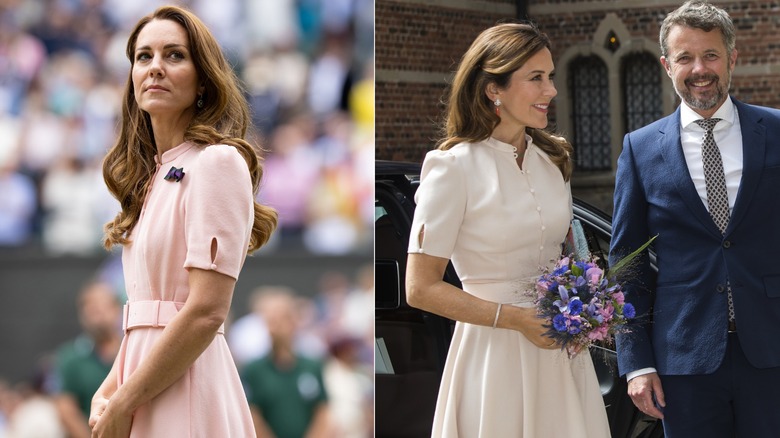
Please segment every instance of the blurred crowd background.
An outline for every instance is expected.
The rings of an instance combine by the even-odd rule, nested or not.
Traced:
[[[259,199],[280,212],[280,232],[266,251],[303,247],[313,253],[338,254],[371,250],[373,170],[373,0],[193,0],[177,2],[190,8],[207,23],[245,83],[256,130],[254,134],[265,153],[266,176]],[[115,215],[118,206],[102,184],[101,162],[106,150],[113,145],[121,95],[130,67],[124,51],[129,31],[139,18],[165,2],[154,0],[0,0],[0,211],[0,246],[8,248],[39,245],[50,254],[86,254],[98,251],[103,224]]]
[[[373,266],[373,206],[374,108],[373,47],[374,9],[373,0],[0,0],[0,255],[36,254],[48,257],[94,257],[104,253],[100,244],[103,224],[115,215],[119,206],[104,187],[101,170],[102,157],[115,140],[122,91],[130,69],[124,52],[129,31],[139,18],[163,4],[181,4],[196,13],[212,30],[244,83],[252,111],[256,142],[263,150],[265,173],[258,200],[279,210],[280,228],[258,258],[295,253],[328,256],[365,255],[365,267],[324,273],[316,290],[296,290],[288,285],[256,285],[245,314],[232,316],[228,337],[240,370],[269,354],[277,337],[266,310],[287,296],[293,310],[287,313],[296,357],[317,364],[325,395],[312,409],[328,408],[330,437],[369,437],[372,422]],[[83,403],[76,390],[79,374],[91,375],[112,360],[122,312],[113,313],[122,299],[121,273],[108,261],[79,292],[71,317],[78,315],[83,334],[42,356],[29,382],[4,381],[0,369],[0,438],[80,436],[78,420],[83,420]],[[113,299],[101,300],[95,290],[107,290]],[[0,355],[12,354],[1,344]]]

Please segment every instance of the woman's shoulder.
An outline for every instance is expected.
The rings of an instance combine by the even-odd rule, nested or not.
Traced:
[[[448,149],[436,149],[428,151],[425,156],[423,163],[423,172],[426,173],[426,170],[434,167],[438,168],[447,169],[450,171],[454,171],[458,168],[462,167],[466,157],[470,154],[470,148],[468,147],[469,143],[460,143]]]
[[[193,148],[197,150],[195,159],[198,167],[205,167],[214,169],[242,167],[247,168],[246,163],[241,154],[235,146],[223,144],[214,144]]]
[[[211,144],[199,148],[199,154],[201,159],[206,158],[206,159],[223,160],[232,160],[236,158],[241,158],[240,153],[235,146],[224,144]]]
[[[231,145],[221,144],[212,144],[214,145],[198,146],[194,147],[188,152],[188,156],[182,163],[184,172],[191,175],[189,176],[199,175],[199,179],[213,183],[219,182],[222,185],[229,180],[233,182],[242,181],[249,181],[250,177],[247,163],[237,148]]]
[[[452,160],[459,161],[467,159],[476,153],[478,154],[483,147],[482,142],[460,142],[448,149],[443,150],[441,149],[435,149],[426,153],[426,160],[430,159],[435,160]]]

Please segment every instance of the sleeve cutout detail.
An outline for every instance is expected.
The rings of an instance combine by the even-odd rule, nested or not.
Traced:
[[[218,242],[216,237],[212,237],[211,246],[211,260],[213,264],[214,262],[215,264],[218,251]]]

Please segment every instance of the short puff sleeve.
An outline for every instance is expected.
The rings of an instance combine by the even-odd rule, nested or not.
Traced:
[[[422,166],[420,185],[415,195],[416,206],[408,248],[408,253],[421,253],[444,258],[451,258],[455,246],[466,209],[467,195],[464,172],[455,156],[449,151],[434,150],[427,153]]]
[[[187,248],[186,257],[183,267],[216,271],[237,279],[239,273],[246,257],[254,218],[254,201],[251,178],[246,162],[234,146],[220,145],[207,146],[199,155],[196,165],[186,173],[191,185],[186,201],[185,234]]]

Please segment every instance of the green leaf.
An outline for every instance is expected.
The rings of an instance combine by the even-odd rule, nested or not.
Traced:
[[[624,267],[629,264],[632,260],[644,251],[658,236],[657,234],[651,238],[645,243],[627,256],[618,261],[615,265],[611,266],[609,270],[607,275],[610,277],[616,276],[620,271]]]

